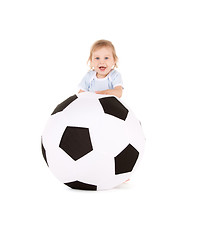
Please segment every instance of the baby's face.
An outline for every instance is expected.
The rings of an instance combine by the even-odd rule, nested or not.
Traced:
[[[115,64],[115,61],[113,57],[112,50],[110,47],[102,47],[93,52],[92,57],[91,66],[94,67],[95,72],[96,70],[97,76],[98,78],[102,78],[106,77]]]

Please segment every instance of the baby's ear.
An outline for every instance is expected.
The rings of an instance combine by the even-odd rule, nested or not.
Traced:
[[[94,67],[91,61],[89,61],[89,65],[91,70],[95,69],[94,68]]]
[[[90,70],[93,70],[95,68],[90,65],[92,64],[88,64],[88,65],[90,68]]]
[[[91,71],[92,67],[91,60],[89,60],[88,59],[87,64],[90,68]]]

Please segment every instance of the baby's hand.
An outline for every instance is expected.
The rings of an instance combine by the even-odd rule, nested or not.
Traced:
[[[109,94],[110,95],[109,91],[110,92],[109,90],[104,90],[102,91],[97,91],[94,93],[99,94]]]
[[[115,96],[120,98],[122,95],[122,86],[118,86],[113,89],[109,89],[101,91],[97,91],[94,93],[100,94],[115,95]]]

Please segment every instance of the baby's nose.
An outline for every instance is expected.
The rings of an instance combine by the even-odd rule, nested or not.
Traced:
[[[101,65],[103,63],[104,64],[105,63],[105,59],[101,59],[100,61]]]

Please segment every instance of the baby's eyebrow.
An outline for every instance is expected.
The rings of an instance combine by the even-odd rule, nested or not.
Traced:
[[[104,57],[110,57],[112,55],[104,55]],[[94,55],[94,57],[101,57],[98,55]]]
[[[99,57],[101,56],[99,55],[95,55],[94,53],[94,58]],[[104,55],[104,57],[111,57],[111,55]]]

